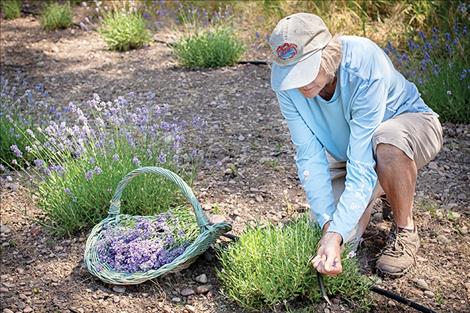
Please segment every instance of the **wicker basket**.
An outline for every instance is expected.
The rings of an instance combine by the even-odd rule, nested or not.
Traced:
[[[108,216],[93,228],[87,240],[84,256],[85,263],[90,273],[107,283],[119,285],[127,285],[138,284],[171,272],[177,272],[188,267],[201,254],[208,249],[211,244],[215,242],[218,237],[231,229],[231,225],[225,222],[214,224],[209,223],[204,213],[200,204],[194,195],[190,187],[177,175],[171,171],[160,167],[143,167],[132,171],[123,178],[118,185],[110,205]],[[192,205],[200,231],[199,236],[187,247],[183,253],[171,262],[159,268],[141,272],[130,273],[117,271],[106,264],[101,263],[98,256],[97,246],[102,230],[118,224],[120,218],[125,217],[127,218],[132,216],[120,214],[120,201],[122,193],[126,186],[134,177],[147,173],[158,174],[163,176],[176,184],[187,199]]]

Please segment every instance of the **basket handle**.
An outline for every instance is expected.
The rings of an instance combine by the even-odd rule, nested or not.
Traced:
[[[108,218],[116,218],[116,223],[119,219],[121,202],[121,196],[124,189],[133,178],[142,174],[150,173],[155,174],[160,174],[177,185],[183,194],[193,207],[198,225],[203,230],[209,224],[207,219],[200,204],[189,186],[185,183],[183,179],[173,172],[169,170],[159,167],[140,167],[128,173],[119,183],[111,201],[108,213]]]

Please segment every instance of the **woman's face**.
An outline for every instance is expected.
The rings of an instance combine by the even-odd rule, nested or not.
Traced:
[[[318,95],[323,88],[328,84],[328,77],[322,67],[320,67],[320,69],[316,78],[310,83],[304,86],[299,88],[299,91],[307,98],[313,98]]]

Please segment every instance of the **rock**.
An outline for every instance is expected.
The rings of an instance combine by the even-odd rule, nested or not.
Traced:
[[[194,279],[198,282],[202,284],[206,284],[208,281],[207,276],[206,274],[202,274],[198,276]]]
[[[467,196],[465,195],[467,194],[461,193],[456,197],[460,200],[466,200]]]
[[[256,195],[255,198],[256,202],[263,202],[264,199],[263,198],[261,195]]]
[[[225,222],[225,217],[221,215],[214,214],[210,214],[208,218],[211,223],[216,224],[220,223]]]
[[[416,278],[418,279],[414,279],[413,281],[419,289],[424,290],[429,290],[429,286],[427,282],[423,279],[422,279]]]
[[[331,312],[330,308],[326,307],[327,308],[324,308],[323,312],[326,313],[330,313]]]
[[[33,310],[30,306],[26,306],[23,310],[24,313],[28,313],[33,312]]]
[[[181,302],[181,298],[177,297],[174,297],[170,300],[175,303],[180,303]]]
[[[396,305],[396,303],[394,301],[390,300],[389,300],[387,304],[392,307],[395,307]]]
[[[10,290],[8,288],[4,287],[0,287],[0,293],[6,293]]]
[[[196,311],[196,308],[194,306],[190,305],[186,305],[185,308],[188,312],[193,313],[197,312]]]
[[[11,229],[8,225],[4,224],[0,224],[0,233],[5,234],[7,234],[11,232]]]
[[[445,236],[443,235],[438,235],[436,238],[439,243],[444,244],[448,244],[452,241],[450,240]]]
[[[424,295],[430,298],[434,298],[434,296],[435,296],[433,292],[429,290],[425,290],[427,291],[424,291]]]
[[[116,303],[120,302],[120,298],[117,296],[113,296],[113,302]]]
[[[3,308],[3,313],[15,313],[13,311],[7,308],[5,308],[4,310]]]
[[[191,288],[187,288],[183,289],[180,293],[181,295],[186,297],[187,296],[193,295],[196,292]]]
[[[196,288],[196,293],[199,294],[204,294],[208,292],[212,289],[212,286],[210,285],[202,285],[197,287]]]
[[[111,289],[115,292],[120,293],[125,293],[126,289],[125,287],[115,286]]]
[[[461,227],[460,230],[459,230],[462,235],[464,235],[468,234],[468,227],[464,225],[464,226]]]
[[[436,162],[434,161],[433,161],[428,164],[428,168],[435,170],[439,169],[438,168],[438,166]]]

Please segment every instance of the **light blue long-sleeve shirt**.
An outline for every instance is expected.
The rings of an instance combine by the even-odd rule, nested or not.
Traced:
[[[306,193],[308,202],[321,228],[330,220],[329,231],[338,233],[345,239],[355,226],[365,210],[377,181],[372,143],[373,133],[380,123],[404,112],[427,112],[431,111],[421,98],[416,86],[407,80],[397,71],[384,51],[369,39],[352,36],[342,36],[342,59],[337,74],[337,85],[333,96],[328,102],[319,96],[307,99],[296,89],[276,92],[282,113],[287,121],[292,140],[296,148],[296,161],[299,177]],[[325,149],[338,161],[346,161],[346,174],[345,188],[335,208],[329,168]]]

